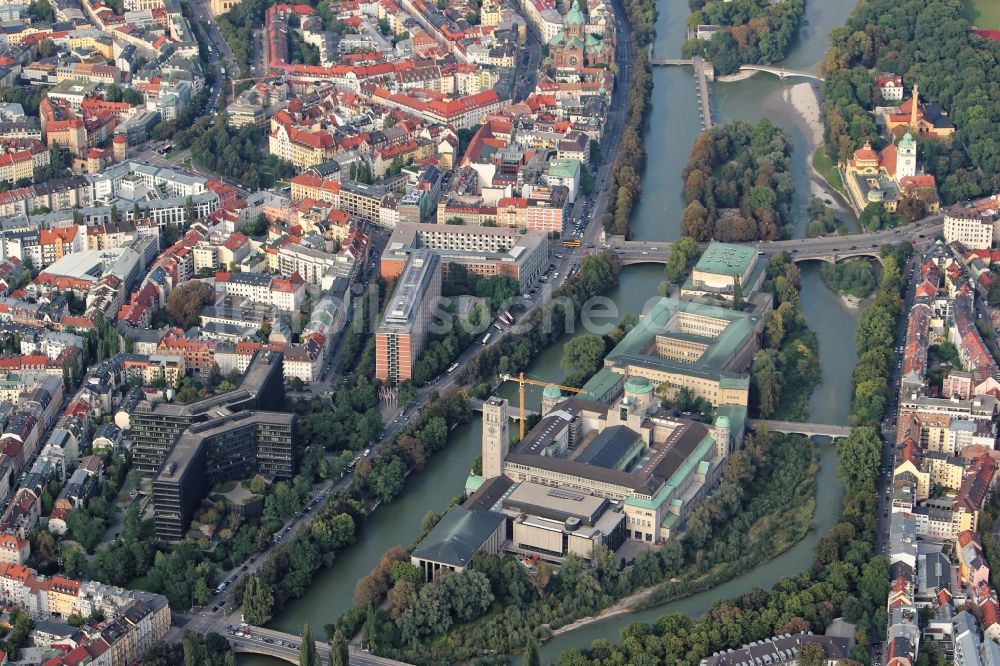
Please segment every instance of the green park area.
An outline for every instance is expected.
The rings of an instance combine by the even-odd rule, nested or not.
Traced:
[[[1000,30],[1000,0],[963,0],[963,6],[964,14],[973,25],[981,29]]]

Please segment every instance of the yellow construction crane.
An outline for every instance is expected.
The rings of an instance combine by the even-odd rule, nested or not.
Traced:
[[[551,382],[525,377],[523,372],[516,377],[509,375],[502,375],[501,379],[505,381],[517,381],[519,385],[519,440],[523,440],[525,436],[525,385],[527,384],[544,387],[553,386],[561,390],[576,393],[589,393],[589,391],[579,388],[555,384]]]

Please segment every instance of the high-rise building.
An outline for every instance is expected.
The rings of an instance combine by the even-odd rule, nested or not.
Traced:
[[[415,251],[408,257],[405,268],[400,276],[376,333],[376,378],[390,382],[402,382],[412,378],[414,366],[425,344],[432,313],[431,305],[441,292],[441,278],[439,258],[436,254],[422,251]]]
[[[510,439],[509,434],[508,402],[505,398],[492,397],[483,404],[482,457],[482,464],[483,478],[487,480],[501,475],[503,471],[503,464],[508,452]]]
[[[170,541],[183,539],[192,516],[209,489],[217,483],[250,477],[258,473],[277,478],[289,478],[294,475],[297,457],[294,445],[295,415],[287,413],[243,411],[196,424],[180,437],[153,482],[153,492],[157,537]]]
[[[280,409],[284,405],[283,359],[280,353],[265,351],[257,354],[252,360],[238,389],[186,405],[143,402],[137,405],[130,418],[134,464],[145,477],[152,477],[157,473],[180,435],[192,425],[244,410],[269,410]]]

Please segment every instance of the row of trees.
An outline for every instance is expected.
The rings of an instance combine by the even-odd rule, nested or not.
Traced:
[[[646,154],[642,139],[650,106],[650,98],[653,85],[650,67],[644,47],[634,61],[627,96],[625,123],[617,155],[611,171],[607,209],[602,218],[602,225],[610,233],[627,237],[631,236],[630,221],[632,212],[641,192],[641,177],[646,161]]]
[[[682,215],[683,234],[701,242],[711,240],[738,241],[775,240],[787,234],[794,186],[790,173],[792,143],[789,135],[766,119],[754,123],[739,121],[714,127],[701,133],[693,144],[689,160],[682,173],[684,181],[683,197],[687,206]]]
[[[237,584],[230,593],[229,603],[234,606],[246,603],[248,591],[250,607],[258,618],[274,616],[290,599],[301,597],[307,591],[314,575],[321,567],[330,565],[340,550],[354,542],[357,528],[367,515],[366,505],[376,502],[390,502],[402,491],[407,470],[421,470],[428,458],[445,446],[450,426],[470,421],[473,410],[465,393],[456,393],[446,398],[434,396],[425,404],[418,418],[399,431],[384,445],[375,459],[364,459],[358,462],[352,484],[345,490],[335,491],[319,510],[316,518],[290,542],[273,550],[252,585],[245,580]]]
[[[690,39],[685,42],[682,49],[684,56],[701,55],[710,59],[717,75],[726,75],[737,71],[742,64],[770,64],[784,59],[797,33],[805,12],[805,0],[783,0],[777,3],[770,0],[746,0],[735,2],[728,0],[688,0],[692,11],[687,20],[688,28],[695,28],[700,24],[719,25],[727,28],[714,33],[709,40]]]
[[[820,382],[820,373],[817,341],[814,333],[807,328],[800,304],[800,275],[798,267],[785,254],[772,257],[768,264],[765,288],[773,294],[778,306],[766,314],[764,334],[764,347],[754,357],[751,374],[752,405],[762,418],[780,417],[791,419],[800,419],[806,416],[812,389]]]
[[[870,112],[877,102],[874,72],[889,71],[901,74],[908,88],[919,83],[921,98],[941,102],[958,130],[951,140],[918,139],[922,162],[928,172],[936,176],[939,193],[946,204],[1000,190],[1000,85],[1000,43],[972,34],[961,4],[945,0],[874,0],[858,4],[845,26],[830,31],[830,47],[822,65],[825,81],[823,88],[823,110],[827,151],[832,160],[844,162],[867,140],[877,147],[884,145]]]
[[[650,101],[653,86],[650,66],[648,62],[648,53],[655,35],[656,8],[653,0],[627,0],[624,4],[632,37],[637,55],[633,60],[631,79],[628,83],[624,128],[617,155],[612,167],[606,211],[602,218],[602,225],[609,233],[631,237],[630,219],[641,190],[641,175],[647,160],[642,138],[651,105]]]
[[[856,330],[858,361],[853,376],[853,410],[851,418],[852,425],[877,425],[882,417],[891,390],[890,383],[894,362],[893,345],[897,319],[900,315],[902,306],[901,292],[905,283],[902,268],[912,251],[912,247],[905,243],[895,246],[885,246],[882,250],[882,267],[879,286],[872,305],[860,313]]]
[[[473,395],[484,396],[491,388],[490,380],[498,374],[514,374],[525,369],[538,351],[564,336],[576,320],[583,304],[592,297],[606,292],[617,284],[620,267],[620,263],[615,253],[603,253],[584,257],[579,273],[567,279],[554,293],[551,301],[538,307],[518,323],[523,332],[519,335],[507,336],[499,343],[483,349],[479,354],[469,361],[460,378],[465,383],[475,384],[472,390]]]
[[[235,654],[231,651],[228,641],[222,636],[214,632],[203,636],[190,631],[185,633],[181,642],[160,642],[151,647],[142,657],[142,663],[146,666],[191,666],[195,664],[202,666],[235,666]]]

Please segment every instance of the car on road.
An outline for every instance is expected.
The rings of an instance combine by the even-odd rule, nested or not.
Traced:
[[[220,606],[221,605],[215,605],[211,610],[212,613],[216,613],[219,610]]]

